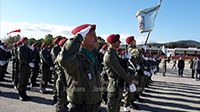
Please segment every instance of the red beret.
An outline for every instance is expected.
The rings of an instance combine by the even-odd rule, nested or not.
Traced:
[[[60,40],[59,43],[60,46],[63,46],[68,39],[66,38],[64,38]]]
[[[21,44],[21,41],[19,40],[16,42],[17,46]]]
[[[130,36],[126,38],[126,43],[129,44],[133,41],[135,41],[134,36]]]
[[[33,42],[32,47],[36,47],[36,43],[34,43]]]
[[[101,48],[101,49],[106,50],[108,47],[107,43],[106,45],[105,43]]]
[[[27,37],[24,37],[19,40],[22,42],[26,40],[28,40],[28,38]]]
[[[120,40],[120,35],[118,34],[111,34],[109,37],[108,35],[107,42],[111,44],[115,42],[120,41],[119,38]]]
[[[52,41],[51,45],[56,44],[54,43],[58,44],[60,40],[60,39],[61,38],[57,37]]]
[[[93,27],[91,29],[91,30],[95,30],[96,29],[96,25],[92,24],[85,24],[81,25],[72,30],[72,34],[76,35],[78,33],[82,30],[88,27],[89,26]]]
[[[42,49],[45,45],[46,47],[46,43],[42,43],[41,46]]]

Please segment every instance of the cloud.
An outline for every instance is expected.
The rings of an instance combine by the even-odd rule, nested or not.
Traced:
[[[46,24],[36,24],[25,22],[1,22],[0,32],[1,36],[0,38],[5,38],[7,37],[7,33],[13,30],[20,29],[21,29],[21,33],[20,34],[21,36],[25,36],[29,38],[33,38],[37,39],[44,38],[46,34],[51,34],[55,37],[56,36],[60,36],[58,35],[64,36],[68,38],[70,38],[74,35],[71,34],[71,30],[75,28],[75,26],[66,26],[62,25]],[[144,43],[146,39],[146,35],[143,36],[139,35],[141,36],[134,35],[136,40],[137,44],[144,44]],[[129,34],[127,34],[123,33],[125,34],[120,34],[121,38],[120,39],[123,45],[124,44],[126,43],[125,40],[128,36],[132,36]],[[99,32],[97,32],[97,35],[102,37],[105,41],[110,34],[99,34]],[[11,34],[14,35],[16,35],[16,33]],[[151,42],[151,40],[148,40],[148,42]]]
[[[60,25],[46,24],[36,24],[24,22],[20,22],[16,23],[12,22],[1,22],[1,28],[0,30],[1,34],[1,38],[6,38],[7,36],[6,34],[11,31],[17,29],[21,29],[21,33],[19,34],[22,36],[27,36],[29,38],[34,38],[38,39],[43,38],[48,34],[52,34],[53,36],[57,36],[59,35],[67,37],[71,37],[72,36],[71,31],[74,27],[75,26],[64,26]],[[16,33],[11,34],[14,35],[16,35]]]

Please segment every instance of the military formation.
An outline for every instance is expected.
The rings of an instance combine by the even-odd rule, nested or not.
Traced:
[[[74,37],[70,39],[64,38],[55,38],[52,44],[53,47],[49,48],[45,42],[39,47],[35,43],[28,47],[28,38],[26,37],[22,38],[17,42],[13,44],[12,52],[8,51],[2,41],[0,44],[0,54],[0,80],[3,82],[6,71],[5,67],[7,67],[9,59],[12,57],[12,79],[15,89],[18,91],[20,100],[25,102],[32,99],[27,95],[26,90],[29,83],[30,83],[30,87],[39,87],[41,93],[45,94],[48,93],[46,89],[49,83],[53,83],[53,102],[55,105],[57,112],[99,112],[102,102],[107,106],[107,112],[119,112],[121,107],[126,112],[130,111],[132,109],[138,110],[139,106],[134,102],[145,102],[141,97],[145,88],[152,82],[151,77],[159,71],[159,66],[160,60],[158,56],[154,56],[146,53],[144,48],[137,48],[134,36],[130,36],[125,39],[127,44],[125,48],[120,48],[121,43],[119,34],[112,34],[107,37],[107,43],[98,47],[97,46],[98,43],[96,33],[96,25],[92,24],[85,24],[79,26],[72,30]],[[41,74],[41,79],[39,85],[37,82],[38,75]]]

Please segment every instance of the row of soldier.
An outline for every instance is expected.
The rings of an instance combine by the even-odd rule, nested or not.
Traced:
[[[112,34],[107,37],[108,44],[104,45],[100,48],[96,48],[97,42],[96,29],[96,25],[90,24],[85,24],[77,27],[72,31],[73,39],[68,40],[65,38],[61,40],[57,37],[54,41],[55,45],[50,51],[45,44],[42,44],[42,50],[36,49],[35,44],[30,47],[27,46],[27,38],[23,38],[14,45],[15,46],[12,51],[13,57],[13,78],[14,84],[18,91],[20,100],[24,101],[32,99],[26,94],[26,89],[31,75],[31,87],[37,86],[36,79],[38,76],[41,62],[41,67],[42,79],[40,85],[40,92],[46,93],[45,89],[53,73],[54,77],[54,102],[56,102],[56,110],[63,112],[67,111],[72,112],[98,112],[100,108],[100,105],[103,101],[107,106],[107,110],[110,112],[119,112],[122,100],[124,98],[124,102],[123,106],[125,111],[129,111],[129,107],[136,109],[140,108],[133,102],[135,101],[144,102],[139,96],[143,95],[144,88],[152,81],[151,76],[158,71],[159,59],[158,57],[153,57],[145,53],[145,50],[136,48],[136,41],[133,36],[127,37],[126,41],[128,45],[124,51],[119,49],[121,43],[119,34]]]

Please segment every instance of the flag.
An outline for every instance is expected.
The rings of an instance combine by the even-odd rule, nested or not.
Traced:
[[[162,52],[165,54],[167,54],[167,50],[163,44],[162,48]]]
[[[145,32],[149,32],[153,30],[154,24],[155,19],[159,9],[161,5],[159,3],[159,5],[149,8],[141,10],[136,13],[136,16],[138,20],[139,24],[139,29],[141,33]]]
[[[19,32],[20,34],[21,30],[22,29],[16,29],[18,30],[14,30],[6,34],[8,35],[15,32]]]

